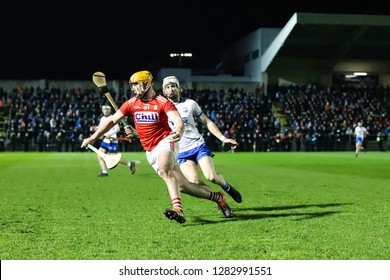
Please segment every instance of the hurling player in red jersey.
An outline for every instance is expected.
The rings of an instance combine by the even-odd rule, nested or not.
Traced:
[[[225,217],[233,217],[232,211],[226,202],[224,194],[220,192],[212,192],[207,185],[190,183],[180,170],[176,163],[179,146],[179,141],[184,131],[184,126],[181,117],[174,104],[165,97],[161,95],[157,95],[153,87],[153,75],[148,71],[140,71],[133,74],[130,78],[130,86],[134,96],[122,104],[118,111],[102,125],[98,129],[95,133],[88,138],[84,139],[81,147],[85,147],[92,143],[126,116],[131,115],[134,121],[135,127],[138,133],[141,144],[146,153],[147,160],[160,177],[164,180],[171,200],[173,210],[165,209],[164,214],[167,218],[175,220],[180,224],[185,223],[186,219],[183,210],[180,192],[188,194],[197,197],[211,200],[217,203],[219,208],[223,213]],[[169,125],[168,121],[174,123],[174,131]]]

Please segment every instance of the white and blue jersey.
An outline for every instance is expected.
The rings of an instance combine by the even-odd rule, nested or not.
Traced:
[[[358,143],[362,143],[367,132],[367,129],[365,127],[357,126],[355,129],[355,133],[356,137],[355,142]]]
[[[177,109],[180,114],[185,127],[184,132],[179,143],[180,148],[179,149],[178,159],[179,165],[189,159],[196,161],[196,162],[204,156],[208,156],[212,157],[214,156],[208,148],[203,137],[199,131],[197,127],[197,121],[203,113],[199,105],[194,100],[187,98],[180,97],[180,102],[174,103]]]
[[[110,139],[104,138],[100,145],[100,147],[106,150],[111,153],[116,153],[118,149],[118,143],[117,134],[120,130],[120,126],[116,123],[109,131],[104,134],[104,136],[110,136]],[[102,116],[100,120],[99,125],[94,129],[96,130],[111,116]]]

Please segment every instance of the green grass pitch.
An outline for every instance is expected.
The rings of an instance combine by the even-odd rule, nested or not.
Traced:
[[[131,175],[127,167],[120,165],[110,171],[109,177],[101,178],[97,177],[100,171],[95,154],[90,152],[76,153],[7,153],[0,153],[0,259],[5,260],[351,260],[390,260],[390,154],[377,152],[363,153],[356,159],[353,152],[325,153],[316,152],[286,153],[216,153],[214,161],[218,171],[243,194],[243,201],[240,205],[227,196],[236,217],[230,219],[224,218],[214,202],[182,195],[183,205],[188,221],[181,225],[164,217],[163,210],[172,206],[164,183],[147,163],[144,153],[123,153],[124,158],[140,160],[136,174]],[[219,186],[211,186],[214,191],[221,191]]]

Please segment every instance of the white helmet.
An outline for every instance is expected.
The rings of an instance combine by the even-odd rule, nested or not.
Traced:
[[[104,105],[103,104],[101,108],[102,110],[105,109],[111,110],[111,109],[110,105],[105,104]]]
[[[163,79],[163,86],[162,84],[163,90],[163,94],[169,99],[177,102],[180,95],[181,90],[179,80],[175,77],[177,76],[168,76]],[[172,84],[176,85],[176,89],[170,91],[166,90],[166,86],[170,84]]]

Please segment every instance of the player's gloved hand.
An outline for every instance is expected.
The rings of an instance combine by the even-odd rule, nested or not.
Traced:
[[[136,132],[135,128],[130,125],[128,125],[124,127],[125,133],[126,133],[126,137],[131,139],[134,138],[135,135],[137,135]]]
[[[88,144],[93,144],[95,141],[95,139],[92,139],[90,136],[89,138],[85,138],[82,143],[81,146],[81,148],[85,148],[83,147],[87,148]]]
[[[180,131],[175,131],[175,130],[170,133],[171,142],[178,142],[180,140],[181,136],[181,135]]]

